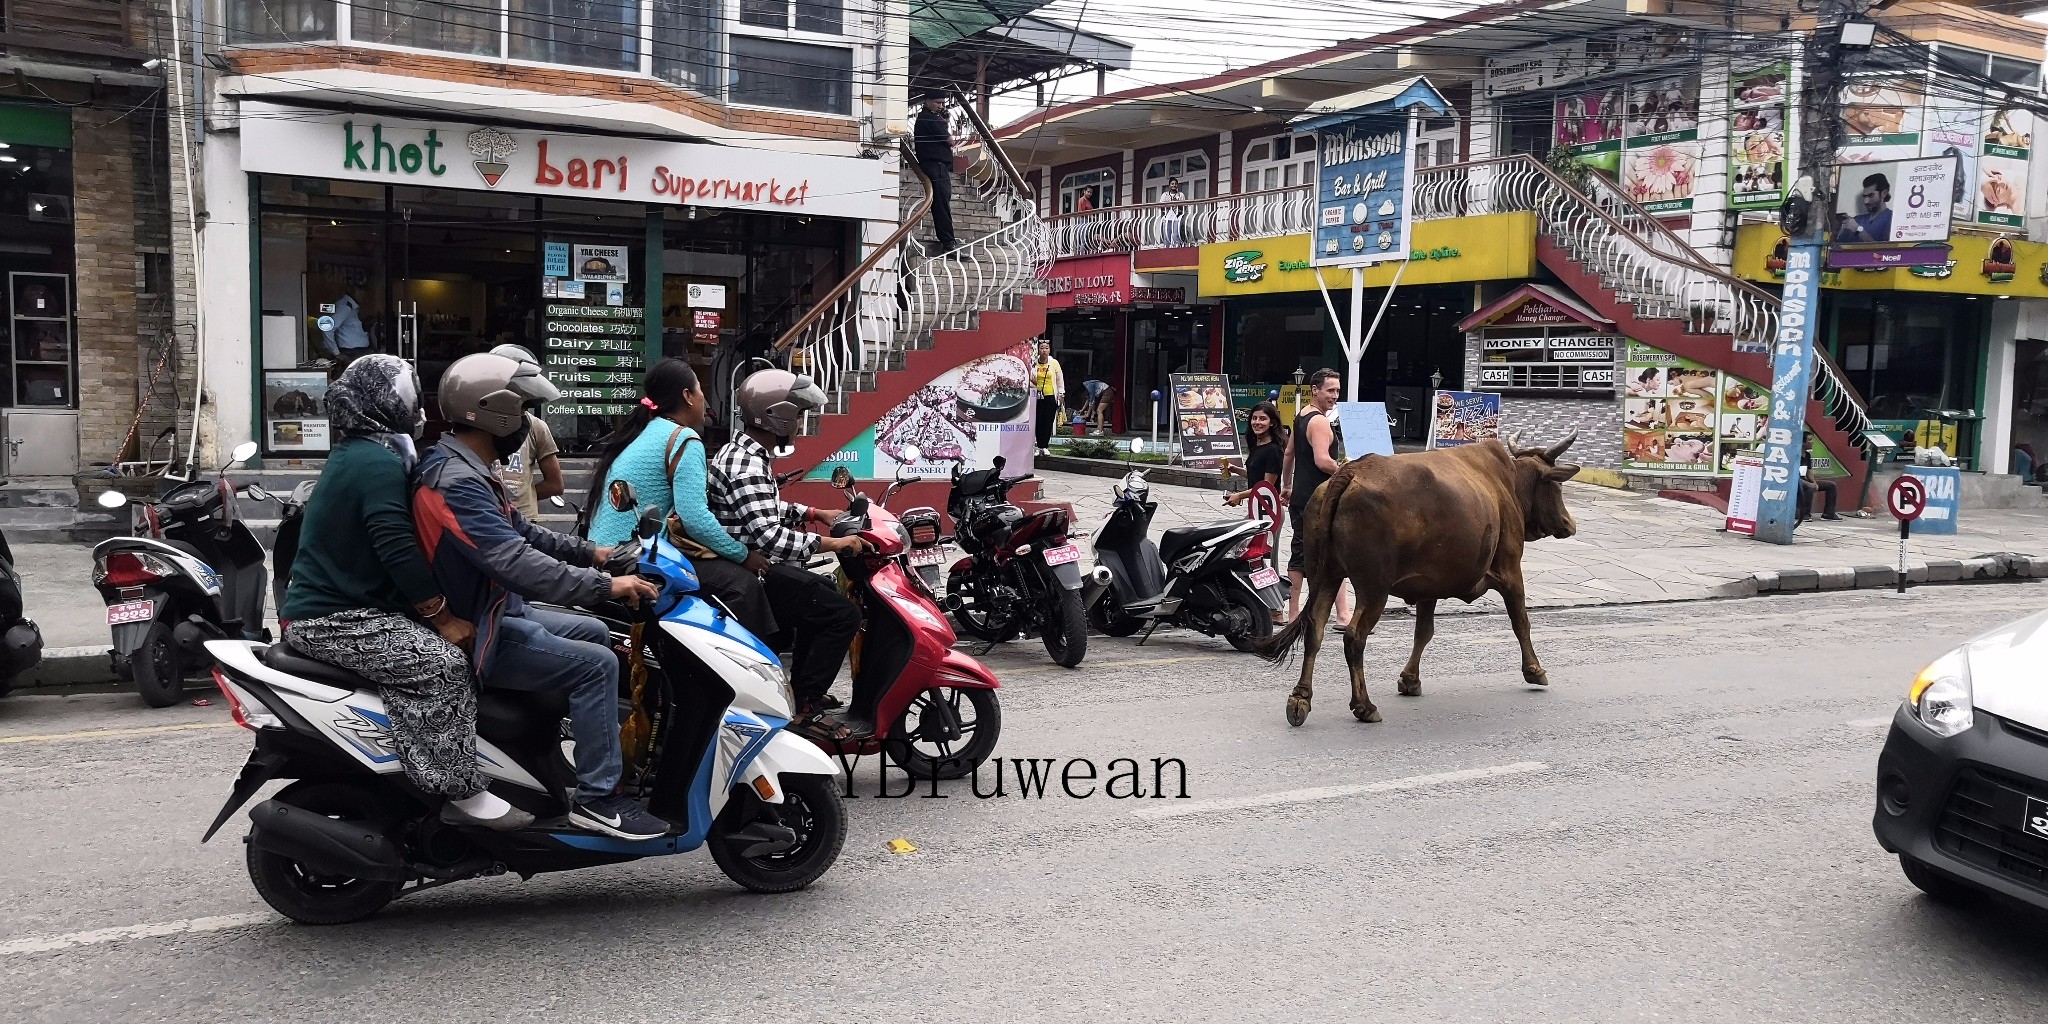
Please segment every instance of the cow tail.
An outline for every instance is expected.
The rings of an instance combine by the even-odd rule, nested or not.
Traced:
[[[1321,588],[1342,585],[1342,568],[1327,556],[1334,534],[1336,513],[1340,500],[1350,481],[1350,475],[1340,468],[1339,473],[1317,489],[1295,525],[1296,529],[1303,530],[1303,550],[1306,566],[1303,576],[1307,592],[1294,619],[1278,632],[1255,646],[1255,654],[1277,664],[1289,659],[1308,629],[1316,594]]]

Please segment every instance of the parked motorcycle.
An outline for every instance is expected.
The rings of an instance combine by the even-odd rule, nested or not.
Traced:
[[[316,486],[316,481],[306,480],[297,485],[289,496],[279,499],[281,511],[278,530],[271,550],[273,606],[280,613],[279,630],[280,636],[286,624],[282,617],[292,569],[297,555],[305,508]]]
[[[21,579],[11,549],[4,535],[0,533],[0,695],[5,695],[11,688],[13,679],[39,663],[43,647],[43,640],[36,622],[24,615],[24,596]]]
[[[1020,635],[1039,634],[1055,664],[1071,668],[1083,661],[1087,645],[1087,625],[1081,595],[1080,551],[1068,541],[1070,518],[1064,510],[1048,509],[1028,514],[1006,500],[1009,489],[1032,476],[1002,477],[1005,460],[997,455],[991,468],[963,474],[956,464],[947,506],[956,528],[956,542],[966,554],[948,570],[945,605],[963,631],[987,642],[1003,642]]]
[[[204,644],[235,722],[255,733],[255,749],[202,843],[265,784],[276,779],[296,780],[251,810],[246,862],[255,889],[276,911],[301,924],[335,924],[365,918],[402,895],[454,881],[513,872],[526,876],[689,852],[705,845],[726,876],[752,891],[781,893],[805,888],[835,864],[846,835],[836,764],[816,747],[782,731],[795,710],[785,674],[769,650],[717,606],[698,597],[695,569],[661,533],[661,520],[650,511],[642,516],[637,539],[619,546],[607,568],[638,573],[657,586],[660,596],[635,610],[617,604],[600,610],[604,617],[646,623],[648,685],[642,694],[653,725],[644,756],[630,766],[628,793],[675,826],[668,836],[647,840],[623,840],[570,827],[565,820],[576,776],[562,752],[561,723],[568,711],[563,694],[482,689],[478,701],[477,759],[495,794],[536,815],[535,824],[511,833],[441,823],[437,798],[425,798],[405,781],[376,687],[347,671],[297,654],[286,645],[217,638]]]
[[[1113,489],[1114,509],[1094,539],[1098,570],[1085,597],[1092,625],[1105,634],[1121,637],[1162,626],[1179,626],[1227,639],[1236,650],[1248,651],[1273,632],[1272,614],[1284,605],[1279,573],[1269,565],[1271,521],[1258,516],[1166,530],[1157,546],[1147,536],[1156,508],[1142,470],[1133,467]],[[1134,440],[1133,452],[1143,451],[1143,440]]]
[[[905,555],[910,549],[910,530],[887,509],[887,503],[908,480],[900,477],[875,502],[855,490],[851,472],[842,466],[833,471],[832,482],[849,494],[848,509],[833,523],[833,536],[859,536],[869,543],[871,551],[839,554],[836,578],[862,611],[863,625],[852,652],[852,714],[876,723],[871,737],[835,743],[816,741],[829,752],[848,755],[881,753],[917,779],[952,779],[967,776],[992,755],[1002,729],[996,677],[977,660],[952,648],[957,639],[930,589],[907,567]],[[915,452],[905,452],[905,464],[917,461]]]
[[[257,445],[245,441],[213,480],[168,481],[156,501],[134,501],[118,490],[105,491],[98,503],[109,510],[130,507],[133,536],[112,538],[95,546],[93,582],[108,606],[115,670],[132,678],[146,704],[166,708],[181,699],[187,675],[205,669],[206,657],[174,642],[178,625],[195,620],[224,635],[268,640],[264,627],[265,551],[239,514],[239,494],[261,502],[270,496],[257,484],[238,492],[226,472],[256,455]]]

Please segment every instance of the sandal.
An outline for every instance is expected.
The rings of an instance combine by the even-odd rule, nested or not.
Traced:
[[[791,725],[791,730],[816,741],[830,743],[844,743],[858,738],[852,729],[823,712],[816,712]]]

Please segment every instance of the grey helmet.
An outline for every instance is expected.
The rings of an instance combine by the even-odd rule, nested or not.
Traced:
[[[498,345],[491,349],[490,353],[512,359],[519,362],[530,363],[538,367],[541,363],[530,350],[520,345],[508,343]]]
[[[442,417],[455,425],[473,427],[497,437],[510,437],[524,425],[527,404],[559,399],[561,393],[542,374],[538,366],[494,353],[473,353],[452,363],[441,378],[438,396]]]
[[[736,401],[743,424],[783,438],[796,435],[804,413],[821,408],[825,402],[825,394],[809,377],[778,369],[762,369],[746,377],[737,390]]]

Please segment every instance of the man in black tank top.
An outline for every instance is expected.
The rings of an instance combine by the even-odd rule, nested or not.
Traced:
[[[1341,396],[1342,382],[1339,374],[1335,369],[1321,368],[1309,377],[1311,408],[1298,416],[1294,424],[1283,481],[1286,485],[1283,496],[1289,503],[1289,518],[1293,527],[1289,560],[1290,594],[1289,619],[1297,615],[1303,591],[1302,567],[1304,562],[1303,517],[1316,489],[1336,472],[1338,465],[1333,448],[1335,432],[1328,415]],[[1349,602],[1340,591],[1337,607],[1337,621],[1348,622],[1350,615]]]

